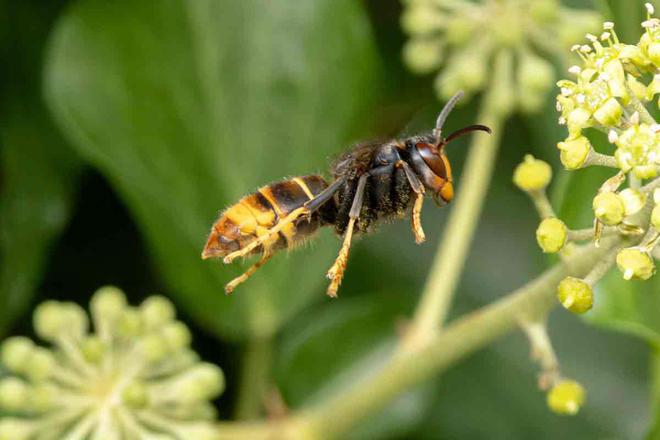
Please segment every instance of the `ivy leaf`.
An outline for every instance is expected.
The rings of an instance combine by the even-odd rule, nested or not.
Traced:
[[[315,249],[274,258],[231,297],[224,296],[223,285],[243,270],[239,262],[227,268],[217,261],[202,261],[199,254],[219,210],[237,201],[240,196],[282,176],[313,173],[325,166],[328,153],[342,148],[366,113],[370,99],[368,91],[376,88],[377,64],[369,24],[360,4],[349,0],[311,0],[303,2],[244,0],[173,0],[121,1],[81,0],[73,3],[54,31],[46,76],[47,98],[58,121],[79,152],[103,172],[132,211],[174,296],[201,323],[223,335],[237,337],[271,335],[285,320],[314,298],[323,298],[324,274],[336,248],[323,239]]]
[[[48,250],[68,222],[74,191],[74,187],[81,164],[62,141],[40,103],[35,100],[28,108],[12,104],[2,125],[2,149],[1,154],[3,179],[0,206],[0,331],[4,331],[29,305],[47,261]]]

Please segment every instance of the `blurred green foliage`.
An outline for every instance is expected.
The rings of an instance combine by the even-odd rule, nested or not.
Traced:
[[[399,4],[395,1],[308,0],[303,2],[208,0],[81,1],[54,2],[45,10],[41,2],[11,2],[0,2],[14,26],[2,26],[2,63],[15,73],[2,72],[2,164],[0,325],[23,317],[49,261],[48,250],[66,224],[82,164],[103,175],[138,226],[151,259],[143,267],[154,265],[159,273],[152,287],[175,298],[197,330],[196,341],[213,333],[200,350],[225,363],[231,397],[239,366],[236,341],[274,336],[274,380],[288,404],[298,408],[366,376],[396,340],[419,295],[447,211],[427,205],[422,218],[429,242],[415,246],[406,222],[390,225],[356,243],[338,301],[324,299],[325,273],[339,245],[325,230],[313,246],[274,259],[231,297],[224,296],[223,284],[241,271],[240,262],[228,267],[198,258],[207,234],[219,211],[262,184],[287,176],[325,171],[328,157],[371,133],[383,136],[428,127],[440,104],[433,97],[431,79],[408,76],[400,62]],[[462,363],[444,377],[405,394],[354,432],[356,438],[502,439],[523,438],[641,438],[649,424],[648,347],[638,339],[593,328],[558,310],[549,323],[565,373],[580,380],[588,390],[588,404],[577,418],[560,418],[547,411],[522,336],[502,343]],[[531,118],[515,118],[507,126],[492,188],[457,299],[455,314],[466,313],[494,300],[541,272],[546,263],[533,241],[537,218],[528,200],[511,185],[512,169],[528,151],[554,165],[557,209],[572,227],[586,227],[595,183],[603,180],[588,170],[568,175],[559,170],[555,143],[565,135],[556,122],[552,97],[548,97],[544,112]],[[608,280],[598,287],[596,307],[588,319],[656,341],[660,310],[657,281],[624,285]],[[613,19],[626,38],[634,38],[639,18],[627,2],[611,1]],[[474,121],[478,100],[452,114],[449,130]],[[68,143],[61,139],[43,105],[39,81],[43,74],[50,109]],[[461,140],[450,152],[459,185],[465,142]],[[76,252],[66,237],[56,247],[56,255]],[[80,278],[100,263],[91,258],[78,268]],[[130,258],[115,249],[117,265]],[[100,236],[110,226],[102,221],[96,227]],[[587,0],[569,2],[578,6],[591,5]]]

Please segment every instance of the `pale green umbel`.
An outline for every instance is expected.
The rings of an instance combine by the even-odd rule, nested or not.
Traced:
[[[412,71],[422,74],[432,73],[444,66],[436,78],[436,91],[441,98],[447,98],[458,90],[464,90],[468,95],[480,92],[491,87],[501,87],[505,84],[515,96],[515,106],[524,111],[538,110],[549,92],[556,77],[553,64],[563,65],[568,63],[565,49],[586,32],[596,30],[600,23],[599,15],[595,11],[573,9],[563,6],[559,0],[486,0],[478,1],[456,0],[407,0],[401,24],[410,37],[403,51],[404,61]],[[499,84],[493,84],[491,72],[494,59],[504,52],[516,63],[508,78]]]
[[[51,348],[40,347],[26,337],[11,337],[2,344],[0,355],[3,366],[11,373],[0,381],[0,408],[5,416],[0,419],[0,440],[59,439],[75,440],[174,439],[214,439],[217,435],[215,410],[210,401],[220,395],[224,388],[224,375],[219,367],[202,361],[190,347],[191,335],[185,324],[176,320],[174,307],[168,299],[160,296],[149,297],[138,307],[130,307],[122,290],[114,287],[103,287],[94,294],[90,303],[92,327],[84,310],[74,303],[47,301],[36,308],[33,321],[35,332],[42,339],[52,344]]]

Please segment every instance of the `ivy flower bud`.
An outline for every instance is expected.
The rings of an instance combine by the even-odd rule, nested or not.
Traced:
[[[35,347],[28,359],[28,362],[25,368],[25,375],[34,382],[42,381],[48,378],[52,375],[53,369],[56,363],[54,356],[49,350],[39,347]]]
[[[625,214],[625,206],[620,196],[612,192],[602,192],[595,197],[592,204],[595,216],[603,224],[611,226],[616,225],[622,222]]]
[[[514,184],[524,191],[529,192],[537,191],[545,189],[548,185],[552,177],[552,170],[549,164],[541,160],[536,159],[531,155],[528,154],[520,164],[515,168],[513,179]]]
[[[573,170],[581,168],[585,163],[592,148],[588,139],[582,135],[574,139],[559,142],[557,146],[560,151],[560,159],[565,168],[569,170]]]
[[[553,386],[547,395],[547,403],[550,409],[554,412],[561,415],[576,415],[585,400],[585,392],[583,387],[578,382],[570,380],[562,380],[562,381]]]
[[[567,227],[560,219],[552,217],[541,221],[536,231],[536,235],[537,241],[544,253],[555,253],[562,249],[566,241],[567,235]]]
[[[19,373],[23,372],[28,360],[33,352],[35,345],[30,339],[18,336],[20,337],[11,337],[4,342],[2,346],[1,357],[2,363],[6,368],[12,372]]]
[[[112,321],[121,314],[127,304],[126,298],[123,292],[119,289],[113,286],[106,286],[98,289],[91,300],[90,305],[93,317],[97,321],[103,321],[105,320]]]
[[[629,280],[633,279],[646,280],[655,274],[655,265],[649,253],[639,248],[626,248],[618,252],[616,259],[617,265],[622,273],[624,279]]]
[[[568,115],[567,120],[567,124],[570,138],[574,138],[580,136],[582,130],[590,126],[589,121],[591,117],[591,113],[587,110],[583,108],[579,107],[571,111]]]
[[[160,326],[174,319],[175,315],[174,305],[167,298],[160,296],[152,296],[143,302],[143,303],[140,307],[140,312],[147,329],[149,329]]]
[[[442,42],[426,39],[412,39],[405,44],[403,51],[403,60],[414,73],[423,74],[429,73],[436,69],[441,64],[443,57]]]
[[[652,211],[651,218],[651,223],[656,230],[660,231],[660,205],[656,205],[653,209]]]
[[[610,98],[599,108],[593,113],[593,117],[601,124],[608,127],[617,125],[621,117],[623,110],[622,106],[619,103],[616,98]]]
[[[551,63],[542,58],[526,52],[521,56],[518,68],[518,74],[519,98],[523,109],[531,111],[536,110],[543,102],[542,98],[551,87],[554,77],[554,71]]]
[[[0,408],[10,412],[21,411],[27,408],[28,404],[28,399],[30,392],[29,388],[25,382],[15,377],[9,377],[0,380]]]
[[[593,305],[593,292],[591,286],[586,282],[580,279],[572,277],[565,277],[559,284],[557,288],[557,294],[559,301],[563,307],[574,313],[581,314],[591,309]]]
[[[645,193],[636,189],[631,188],[627,188],[619,193],[619,197],[622,201],[624,206],[624,215],[627,216],[633,215],[640,211],[645,205],[647,197]]]

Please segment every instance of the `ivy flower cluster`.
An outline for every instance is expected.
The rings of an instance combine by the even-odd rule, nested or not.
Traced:
[[[586,34],[587,44],[575,44],[572,49],[580,59],[580,63],[567,69],[572,78],[558,81],[557,109],[560,114],[559,123],[567,127],[568,137],[557,145],[561,162],[568,171],[593,166],[607,167],[612,170],[611,176],[594,189],[592,204],[594,225],[583,229],[572,229],[556,216],[545,192],[553,174],[548,164],[528,155],[515,171],[514,183],[531,197],[542,219],[535,234],[538,244],[544,253],[557,253],[561,257],[570,254],[580,242],[593,242],[585,245],[599,246],[602,236],[613,235],[623,236],[625,245],[615,249],[583,278],[567,277],[557,285],[557,298],[564,308],[576,314],[588,312],[594,304],[593,286],[616,264],[624,280],[647,280],[656,273],[654,259],[660,257],[657,245],[660,239],[660,126],[654,118],[660,105],[660,20],[654,17],[654,7],[647,2],[647,18],[642,24],[643,34],[636,44],[627,44],[620,41],[611,22],[604,22],[600,35]],[[575,381],[564,382],[562,388],[548,394],[548,405],[558,413],[577,413],[576,403],[584,401],[584,391]],[[608,144],[595,148],[588,136],[594,131],[604,132]]]
[[[559,0],[536,0],[532,1],[510,0],[484,0],[479,2],[464,0],[407,0],[401,26],[411,37],[404,48],[403,57],[408,67],[416,73],[425,74],[437,71],[442,64],[447,64],[436,78],[435,86],[439,97],[447,99],[458,90],[464,90],[467,94],[476,93],[486,88],[495,86],[515,91],[510,107],[517,105],[524,111],[533,111],[539,108],[556,78],[551,58],[564,64],[565,49],[584,33],[598,28],[601,19],[595,11],[570,9],[562,5]],[[504,79],[505,84],[489,84],[491,66],[495,57],[505,61],[508,77]]]
[[[134,438],[159,440],[192,439],[210,440],[218,436],[213,422],[217,416],[210,400],[215,398],[224,390],[224,375],[217,366],[201,361],[190,347],[191,337],[189,329],[176,319],[173,305],[165,297],[151,296],[138,307],[129,306],[122,291],[114,287],[103,287],[93,295],[90,305],[93,330],[84,310],[74,303],[49,301],[39,305],[35,311],[33,321],[35,332],[40,338],[52,344],[51,348],[42,347],[25,337],[10,337],[0,347],[0,361],[9,374],[0,379],[0,440],[54,439],[59,438],[116,440]]]

